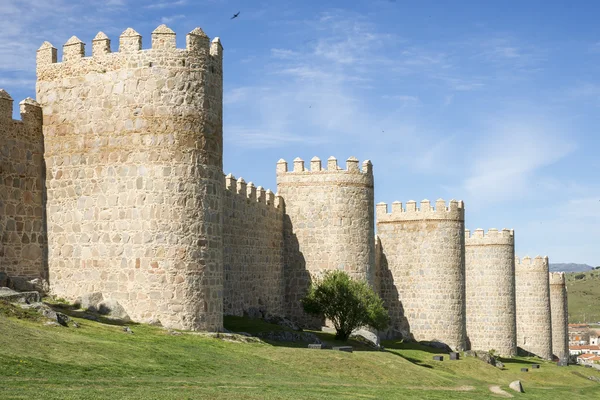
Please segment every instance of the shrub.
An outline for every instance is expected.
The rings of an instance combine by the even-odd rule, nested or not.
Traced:
[[[389,322],[389,317],[381,299],[365,281],[352,280],[345,271],[328,271],[322,279],[311,285],[307,294],[302,300],[304,311],[309,314],[323,316],[331,320],[336,330],[336,339],[346,341],[354,329],[364,326],[368,326],[380,330],[385,329]]]
[[[585,278],[585,274],[578,274],[573,277],[577,280],[580,280]]]

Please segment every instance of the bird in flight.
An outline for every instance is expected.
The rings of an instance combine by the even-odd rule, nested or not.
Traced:
[[[240,12],[239,11],[230,18],[232,19],[237,18],[239,16]]]

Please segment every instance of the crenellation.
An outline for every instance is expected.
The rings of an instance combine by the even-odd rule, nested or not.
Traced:
[[[111,53],[111,41],[106,34],[102,32],[98,32],[98,33],[92,40],[92,57],[100,57],[107,54]]]
[[[253,182],[249,182],[247,185],[247,198],[252,201],[256,201],[257,191],[256,193],[256,188]]]
[[[157,50],[171,50],[176,49],[176,33],[164,24],[162,24],[155,29],[152,33],[151,38],[151,43],[152,49]]]
[[[11,120],[12,122],[13,104],[13,100],[11,96],[4,90],[0,88],[0,119],[8,121]]]
[[[236,188],[237,194],[243,195],[244,197],[247,196],[247,185],[245,181],[241,176],[237,181]]]
[[[62,61],[65,62],[77,61],[85,56],[85,43],[75,36],[72,36],[63,46],[63,56]]]
[[[389,222],[395,222],[401,220],[419,220],[438,219],[443,220],[447,219],[452,220],[464,220],[464,205],[462,201],[451,200],[446,207],[446,202],[442,199],[438,199],[434,208],[429,200],[426,199],[420,202],[420,207],[417,207],[417,202],[413,200],[408,200],[404,209],[401,202],[393,202],[391,213],[388,213],[387,206],[384,209],[382,202],[377,211],[378,222],[384,223]]]
[[[336,171],[339,169],[338,165],[337,160],[334,156],[330,156],[328,159],[327,166],[327,170],[330,171]]]
[[[37,51],[36,56],[36,63],[38,68],[44,66],[57,63],[57,50],[49,41],[45,41],[40,47]]]
[[[257,197],[256,195],[256,200],[259,204],[260,203],[266,204],[266,191],[262,186],[258,186],[256,189]]]
[[[316,156],[311,159],[311,172],[317,171],[321,171],[321,161],[319,157]]]
[[[119,38],[119,52],[123,53],[127,53],[136,52],[142,50],[142,36],[136,31],[132,28],[128,28],[124,31],[123,31]]]
[[[210,40],[208,36],[204,32],[201,28],[197,27],[190,32],[186,36],[186,47],[187,51],[194,53],[201,53],[207,56],[210,52]]]
[[[469,230],[465,230],[465,239],[467,245],[480,245],[484,246],[491,245],[504,245],[502,244],[514,245],[514,230],[504,228],[500,231],[494,228],[490,228],[487,232],[479,228],[471,233]]]
[[[223,47],[222,45],[219,37],[215,37],[211,42],[210,47],[210,55],[214,57],[219,60],[222,60],[223,52]]]
[[[298,172],[303,172],[305,171],[304,166],[304,160],[302,160],[302,159],[298,157],[294,159],[294,168],[293,172],[297,173]]]
[[[549,276],[550,284],[551,285],[565,285],[566,283],[565,277],[565,273],[563,272],[550,272]]]

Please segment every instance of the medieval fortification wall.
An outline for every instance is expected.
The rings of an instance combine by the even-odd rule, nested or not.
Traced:
[[[130,27],[119,37],[118,51],[112,52],[110,39],[101,32],[92,41],[92,53],[86,57],[84,42],[73,36],[63,47],[61,63],[55,48],[46,41],[37,52],[37,101],[26,99],[21,104],[21,121],[12,120],[13,100],[0,89],[0,271],[12,276],[49,279],[52,294],[72,300],[94,291],[121,304],[133,320],[158,320],[167,327],[197,330],[222,330],[224,314],[241,315],[252,310],[271,315],[284,315],[304,324],[321,323],[304,315],[300,302],[310,283],[330,270],[343,270],[356,279],[366,280],[383,298],[393,321],[388,336],[441,341],[456,349],[471,347],[512,356],[516,345],[546,358],[566,353],[566,293],[563,276],[548,275],[548,258],[524,259],[515,265],[513,231],[465,232],[463,202],[437,200],[433,208],[429,201],[392,204],[390,214],[385,203],[376,206],[378,237],[374,236],[375,212],[372,162],[349,157],[343,170],[331,156],[325,168],[315,156],[307,169],[300,158],[293,161],[293,171],[283,159],[277,163],[277,194],[223,173],[223,49],[217,37],[211,42],[199,27],[186,36],[186,49],[177,49],[175,33],[163,24],[152,33],[151,48],[142,50],[142,37]],[[550,324],[550,292],[554,327]]]
[[[243,178],[236,179],[230,174],[225,178],[226,188],[223,203],[224,275],[224,314],[229,315],[242,315],[251,309],[267,314],[284,316],[284,282],[283,201],[270,190],[265,190],[260,186],[256,188],[252,182],[246,183]]]
[[[306,320],[299,302],[313,279],[321,276],[324,271],[337,269],[346,271],[353,278],[365,280],[374,285],[374,275],[375,252],[373,239],[374,233],[374,193],[372,163],[366,160],[360,169],[358,160],[352,156],[347,160],[346,169],[341,169],[333,156],[327,160],[327,169],[322,169],[321,160],[315,156],[310,163],[310,171],[305,169],[304,160],[295,158],[293,171],[288,171],[287,162],[280,160],[277,165],[277,181],[278,193],[284,198],[286,214],[284,219],[286,292],[287,314],[297,320]]]
[[[8,93],[0,89],[0,271],[5,272],[10,276],[23,277],[31,279],[40,278],[47,278],[47,248],[46,244],[44,175],[45,171],[43,156],[44,147],[42,132],[42,110],[35,100],[28,98],[20,103],[21,120],[12,120],[13,100]]]
[[[558,357],[559,360],[568,361],[569,357],[569,353],[568,344],[569,340],[568,333],[568,318],[567,295],[565,276],[563,272],[550,273],[549,281],[550,285],[550,298],[552,329],[552,351],[554,356]]]
[[[410,336],[417,340],[434,340],[441,341],[456,349],[464,349],[466,345],[464,215],[463,202],[452,200],[447,208],[444,200],[438,199],[433,208],[428,200],[423,200],[418,209],[416,201],[409,201],[404,210],[400,202],[393,203],[390,214],[386,203],[377,203],[377,230],[385,260],[378,268],[380,276],[390,276],[382,293],[384,300],[388,305],[392,320],[392,329],[409,329],[409,332],[401,331],[402,336]]]
[[[492,228],[486,233],[481,229],[477,229],[471,234],[469,230],[465,230],[466,302],[466,325],[469,347],[474,350],[488,351],[493,349],[499,354],[505,356],[514,356],[517,352],[516,334],[515,273],[514,232],[505,228],[501,231]]]
[[[54,294],[71,300],[87,292],[99,292],[121,303],[132,317],[139,320],[158,319],[167,326],[189,329],[222,329],[223,299],[222,220],[222,48],[218,38],[211,43],[199,27],[187,35],[187,49],[176,49],[175,33],[164,25],[152,32],[152,49],[142,50],[142,37],[130,27],[119,37],[119,52],[111,52],[110,40],[101,32],[92,40],[92,57],[86,57],[83,42],[74,36],[64,45],[62,63],[57,63],[57,51],[47,41],[37,52],[37,96],[44,114],[45,157],[47,168],[47,195],[50,280]]]
[[[516,304],[517,324],[517,346],[542,358],[552,359],[552,329],[550,305],[549,270],[548,257],[537,256],[533,259],[526,257],[522,259],[516,258],[515,269]]]

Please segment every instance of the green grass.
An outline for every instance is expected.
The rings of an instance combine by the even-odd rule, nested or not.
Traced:
[[[594,323],[600,321],[600,270],[594,270],[583,273],[566,273],[568,296],[569,323]],[[586,276],[582,279],[575,279],[575,276],[581,274]]]
[[[124,333],[121,326],[75,318],[81,328],[49,327],[29,315],[15,315],[5,303],[0,305],[0,368],[0,399],[219,399],[357,399],[471,399],[494,398],[487,387],[498,384],[507,391],[510,381],[520,379],[526,391],[523,395],[515,394],[515,398],[540,399],[554,398],[587,399],[600,398],[600,383],[589,380],[589,376],[600,377],[600,372],[576,366],[561,369],[551,363],[525,358],[505,360],[507,369],[503,371],[472,358],[453,361],[433,362],[434,350],[418,345],[392,341],[384,342],[387,351],[370,351],[354,343],[358,350],[352,353],[317,350],[264,343],[240,343],[189,334],[173,336],[163,329],[144,325],[131,325],[134,335]],[[227,328],[253,333],[283,328],[235,317],[226,319]],[[543,365],[541,369],[522,374],[519,369],[535,361]],[[321,338],[333,344],[333,335],[318,333]]]

